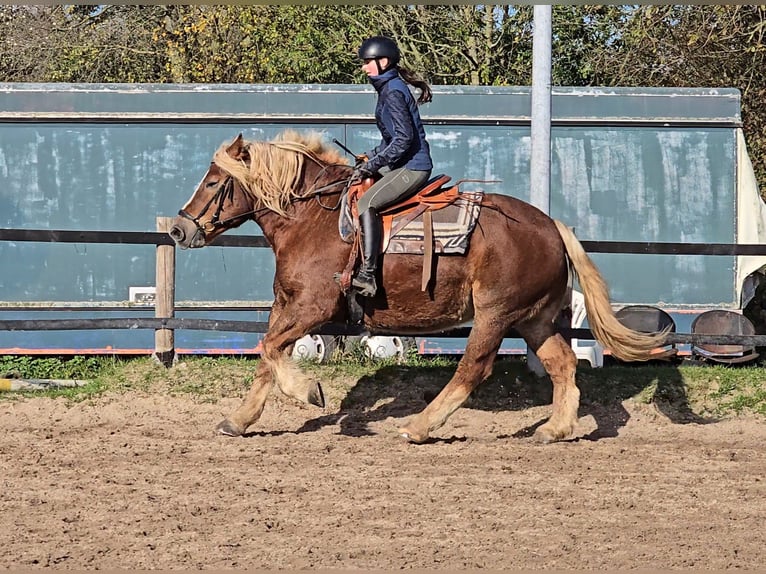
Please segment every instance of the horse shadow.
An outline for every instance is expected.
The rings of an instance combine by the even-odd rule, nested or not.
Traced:
[[[596,424],[596,430],[571,440],[597,440],[616,437],[631,417],[623,402],[634,398],[653,407],[661,415],[674,424],[708,424],[717,421],[695,413],[689,401],[678,365],[662,361],[629,365],[610,361],[601,369],[580,366],[577,371],[577,384],[581,391],[580,418],[592,416]],[[412,367],[386,364],[370,375],[361,377],[342,399],[337,411],[307,421],[297,432],[314,432],[327,425],[338,425],[340,435],[357,437],[377,434],[369,425],[391,418],[402,419],[420,412],[439,392],[452,376],[454,367]],[[540,378],[528,371],[523,360],[515,357],[497,359],[492,375],[473,392],[462,408],[475,409],[492,412],[521,411],[534,407],[551,405],[552,385],[548,377]],[[538,421],[499,438],[529,438],[548,420],[547,416]]]
[[[717,422],[716,418],[702,415],[694,411],[689,399],[682,375],[679,369],[680,363],[659,360],[646,363],[622,363],[613,359],[606,361],[604,369],[578,368],[577,384],[581,391],[580,417],[592,415],[598,427],[578,440],[594,440],[617,437],[630,418],[630,413],[625,406],[625,401],[632,399],[651,407],[661,416],[673,424],[709,424]]]

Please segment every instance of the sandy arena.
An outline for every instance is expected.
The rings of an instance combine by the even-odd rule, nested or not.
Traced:
[[[706,424],[674,422],[653,406],[629,401],[611,406],[582,403],[579,438],[545,446],[529,437],[550,411],[541,403],[492,410],[474,402],[459,410],[427,445],[407,444],[396,435],[397,422],[424,407],[421,387],[364,387],[361,381],[347,393],[330,394],[325,410],[274,397],[267,403],[263,417],[245,438],[216,437],[213,427],[240,402],[230,397],[211,402],[159,393],[112,394],[81,403],[39,398],[0,402],[2,478],[0,568],[114,569],[339,568],[369,569],[450,568],[616,569],[621,568],[761,568],[766,560],[766,424],[755,418],[738,418]]]

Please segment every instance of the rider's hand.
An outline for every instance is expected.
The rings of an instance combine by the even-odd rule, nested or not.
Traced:
[[[368,156],[364,154],[359,154],[361,155],[355,155],[355,167],[359,167],[360,166],[368,161]]]
[[[372,172],[365,168],[366,162],[356,166],[352,176],[352,180],[357,181],[362,181],[373,176]]]

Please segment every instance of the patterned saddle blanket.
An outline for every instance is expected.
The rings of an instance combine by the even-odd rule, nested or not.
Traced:
[[[467,250],[471,234],[476,224],[480,211],[483,192],[479,191],[463,193],[459,189],[459,182],[447,190],[441,188],[450,179],[446,176],[436,176],[426,184],[423,191],[400,205],[394,206],[382,213],[384,235],[381,252],[389,253],[425,255],[427,251],[426,242],[430,240],[434,253],[463,255]],[[352,204],[347,193],[342,200],[339,221],[339,232],[343,241],[353,244],[356,231]],[[449,194],[447,199],[440,197],[445,192]]]

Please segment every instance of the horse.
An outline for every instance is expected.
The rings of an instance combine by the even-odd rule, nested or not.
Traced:
[[[577,359],[570,345],[560,334],[556,319],[567,304],[569,275],[578,278],[584,297],[589,324],[595,339],[618,358],[627,361],[645,361],[657,356],[651,352],[664,344],[666,333],[640,333],[621,324],[612,309],[605,279],[568,226],[511,195],[484,194],[478,220],[464,255],[436,255],[430,288],[422,290],[420,274],[424,257],[416,254],[384,254],[379,268],[378,291],[373,298],[364,298],[361,325],[371,333],[416,336],[470,325],[465,351],[450,381],[426,407],[398,428],[399,434],[412,443],[424,443],[468,398],[471,392],[490,375],[496,355],[507,332],[514,328],[540,360],[553,385],[552,414],[534,435],[544,443],[570,438],[577,426],[580,393],[575,380]],[[259,419],[274,382],[286,396],[324,408],[324,398],[320,383],[309,378],[290,354],[295,341],[325,325],[349,323],[350,306],[334,275],[348,263],[353,246],[340,238],[336,207],[354,169],[315,132],[301,133],[289,129],[270,141],[247,141],[241,134],[218,148],[205,175],[172,224],[169,234],[179,248],[200,248],[211,243],[220,234],[253,219],[275,254],[274,299],[254,379],[241,405],[216,426],[221,435],[240,436]]]

